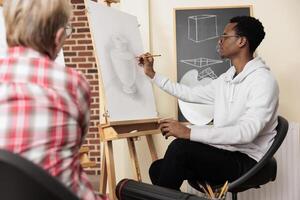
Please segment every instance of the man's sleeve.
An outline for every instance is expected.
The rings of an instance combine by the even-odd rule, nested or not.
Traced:
[[[156,73],[156,74],[152,80],[157,86],[169,94],[176,97],[181,100],[186,102],[204,104],[209,104],[209,105],[213,104],[215,96],[215,89],[217,81],[218,80],[214,80],[209,84],[205,86],[200,86],[194,87],[192,88],[182,84],[172,82],[171,80],[161,75]]]

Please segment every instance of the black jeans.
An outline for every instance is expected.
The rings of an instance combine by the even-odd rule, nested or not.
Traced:
[[[149,170],[150,177],[153,184],[178,190],[182,184],[184,180],[194,180],[205,181],[213,185],[224,184],[226,180],[233,181],[241,176],[257,163],[256,161],[245,154],[238,152],[233,152],[216,148],[208,145],[183,139],[176,139],[169,145],[164,157],[165,158],[153,162]]]

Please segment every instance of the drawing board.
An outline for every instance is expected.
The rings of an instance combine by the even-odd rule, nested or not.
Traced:
[[[148,119],[157,118],[157,114],[152,85],[150,79],[145,76],[142,68],[138,65],[136,57],[144,53],[143,45],[139,28],[139,24],[136,17],[111,7],[88,0],[86,0],[86,5],[89,21],[89,25],[93,40],[99,72],[101,88],[100,95],[104,96],[104,101],[99,104],[105,104],[105,109],[108,113],[110,122]]]

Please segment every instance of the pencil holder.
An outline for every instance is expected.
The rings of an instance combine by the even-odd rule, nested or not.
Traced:
[[[221,197],[219,197],[219,195],[221,191],[221,189],[218,189],[214,190],[214,193],[215,197],[211,197],[211,196],[204,193],[203,194],[202,198],[203,197],[208,200],[225,200],[227,195],[227,192],[223,193]]]
[[[217,197],[215,197],[213,198],[205,194],[201,197],[203,197],[207,200],[225,200],[226,198],[227,193],[223,194],[225,195],[221,195],[223,196],[219,198]]]

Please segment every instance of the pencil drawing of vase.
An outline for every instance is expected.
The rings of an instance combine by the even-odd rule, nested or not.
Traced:
[[[136,92],[136,86],[135,86],[137,70],[136,67],[136,60],[134,54],[129,50],[128,46],[128,42],[126,38],[120,35],[113,35],[111,38],[113,46],[113,47],[110,52],[110,56],[112,61],[113,67],[117,75],[117,76],[122,84],[122,89],[125,93],[130,94],[132,94]]]

